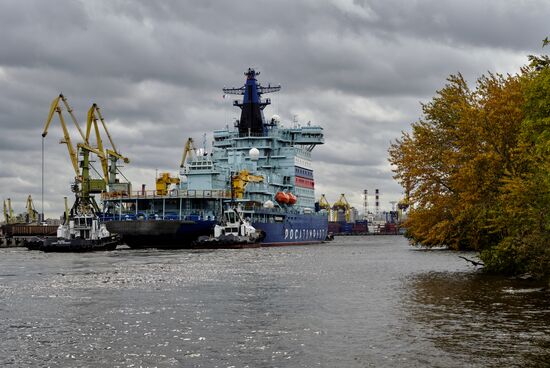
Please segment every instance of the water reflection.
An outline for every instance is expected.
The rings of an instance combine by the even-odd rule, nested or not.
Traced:
[[[481,275],[451,251],[417,251],[410,248],[403,237],[383,237],[352,237],[336,240],[329,245],[282,248],[206,251],[125,250],[81,255],[36,253],[17,250],[0,250],[0,331],[4,332],[0,350],[0,366],[38,366],[135,367],[142,366],[175,367],[185,366],[208,367],[246,366],[255,367],[493,367],[548,366],[550,353],[548,292],[540,291],[527,282]]]
[[[431,272],[416,275],[407,280],[405,288],[409,290],[403,304],[403,309],[411,319],[411,327],[419,331],[419,335],[430,341],[437,348],[452,357],[467,362],[474,366],[526,366],[545,367],[550,366],[550,311],[548,303],[549,293],[540,286],[521,280],[516,280],[476,273],[457,273]]]

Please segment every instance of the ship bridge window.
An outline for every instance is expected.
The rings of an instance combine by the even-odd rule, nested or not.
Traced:
[[[235,214],[232,212],[227,212],[226,214],[226,218],[228,222],[232,223],[235,222]]]
[[[79,218],[78,221],[78,225],[86,226],[90,226],[91,224],[91,219],[87,218]]]

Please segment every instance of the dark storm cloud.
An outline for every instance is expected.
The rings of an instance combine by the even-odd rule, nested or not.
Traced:
[[[316,1],[171,1],[153,2],[145,0],[26,2],[8,0],[0,3],[0,171],[0,192],[3,198],[17,194],[23,204],[25,193],[39,194],[40,190],[41,144],[40,133],[52,99],[61,92],[67,96],[81,124],[92,101],[100,105],[119,150],[132,159],[125,172],[136,183],[152,183],[155,169],[176,172],[185,140],[190,136],[202,147],[203,133],[223,128],[239,116],[229,100],[222,100],[222,86],[242,86],[244,70],[251,65],[261,71],[260,82],[284,85],[281,93],[272,95],[273,105],[266,109],[266,115],[280,114],[285,125],[317,123],[325,128],[326,144],[314,150],[317,186],[334,200],[339,193],[346,192],[350,200],[359,205],[361,189],[381,188],[390,200],[399,197],[400,189],[392,179],[387,159],[387,145],[420,116],[420,101],[424,101],[443,85],[447,75],[461,71],[471,82],[485,71],[514,72],[526,61],[526,54],[539,52],[540,40],[546,36],[550,4],[542,1],[505,2],[494,0],[480,3],[472,1],[354,1],[350,0]],[[69,194],[67,188],[73,174],[64,145],[57,144],[62,135],[58,122],[54,120],[46,141],[46,209],[51,216],[62,207],[61,196]]]

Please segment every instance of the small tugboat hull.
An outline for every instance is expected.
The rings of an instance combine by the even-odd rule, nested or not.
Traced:
[[[115,250],[120,241],[118,236],[112,236],[96,240],[82,239],[78,238],[74,239],[62,239],[58,238],[54,239],[45,239],[42,244],[38,249],[45,252],[80,252],[103,251],[108,251]]]

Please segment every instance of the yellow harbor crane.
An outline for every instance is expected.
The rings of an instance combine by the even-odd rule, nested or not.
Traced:
[[[100,193],[107,191],[108,173],[104,170],[102,179],[94,179],[90,177],[90,153],[93,153],[101,159],[105,158],[106,154],[102,149],[91,147],[89,142],[91,126],[94,125],[96,136],[96,140],[102,148],[101,139],[97,125],[97,120],[94,124],[93,113],[87,124],[86,135],[82,132],[71,107],[62,93],[52,101],[48,116],[44,126],[42,137],[45,138],[48,133],[48,129],[55,114],[57,113],[63,132],[63,138],[60,143],[66,144],[75,175],[75,182],[72,188],[76,196],[76,200],[71,211],[75,211],[79,213],[90,213],[100,210],[94,198],[89,194]],[[64,107],[70,115],[73,122],[83,140],[74,147],[62,112]]]
[[[11,204],[11,200],[9,197],[8,199],[3,201],[3,209],[5,222],[6,224],[10,224],[12,223],[14,219],[13,210]]]
[[[51,123],[56,112],[57,113],[63,132],[63,138],[59,143],[66,144],[75,175],[75,181],[77,186],[81,183],[81,190],[85,196],[89,193],[99,193],[106,190],[106,186],[105,179],[91,179],[89,176],[89,153],[92,152],[99,156],[103,154],[101,151],[89,146],[87,137],[83,133],[73,113],[73,111],[64,95],[61,94],[52,101],[48,116],[43,129],[42,137],[46,137]],[[73,144],[62,113],[63,109],[63,105],[69,113],[73,123],[77,129],[83,141],[75,146]],[[83,158],[81,161],[82,165],[79,164],[79,150]]]
[[[245,188],[249,182],[255,182],[255,183],[264,181],[264,177],[260,175],[254,175],[250,174],[248,170],[240,170],[237,174],[232,176],[232,184],[231,182],[233,194],[235,198],[239,199],[244,197]]]
[[[330,211],[331,207],[328,201],[325,196],[325,194],[322,194],[319,200],[319,205],[320,209],[324,209],[325,210]]]
[[[332,207],[333,212],[334,220],[338,221],[338,213],[344,213],[345,218],[346,222],[349,222],[351,217],[351,207],[346,198],[344,193],[342,193],[338,201],[335,202]]]
[[[35,208],[31,195],[29,195],[27,199],[26,205],[27,215],[27,222],[30,223],[34,223],[38,221],[38,213]]]
[[[118,183],[116,176],[117,168],[116,164],[117,160],[122,159],[125,163],[129,163],[129,159],[118,152],[99,108],[97,104],[94,103],[88,112],[85,135],[83,132],[65,96],[61,94],[52,101],[48,117],[44,126],[42,137],[46,137],[49,128],[55,114],[57,113],[63,132],[63,138],[60,143],[66,144],[77,182],[82,181],[79,163],[78,151],[83,155],[89,155],[90,152],[94,153],[100,160],[102,168],[102,179],[106,185],[102,185],[95,179],[91,179],[85,184],[96,193],[102,192],[108,189],[107,185],[113,186]],[[63,114],[63,106],[67,110],[75,127],[76,127],[81,137],[82,141],[75,146],[72,142]],[[105,149],[100,133],[99,124],[103,127],[112,148],[113,149]],[[92,147],[90,143],[92,126],[94,130],[96,142],[96,147]],[[111,166],[108,165],[108,160],[111,160]],[[86,160],[88,166],[90,160]]]

